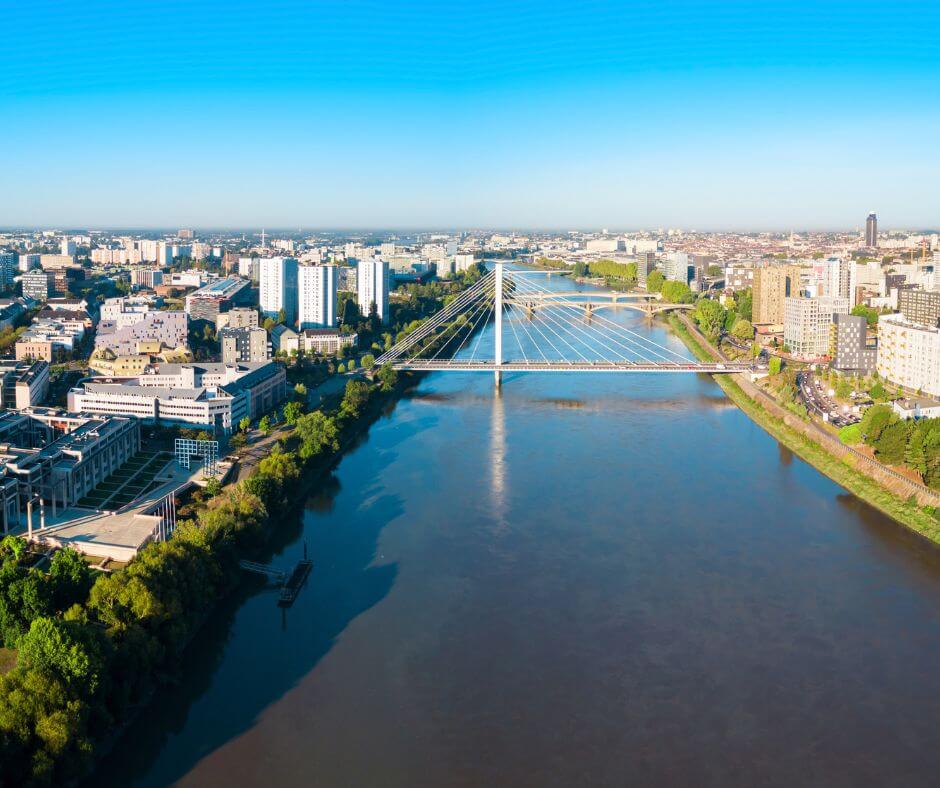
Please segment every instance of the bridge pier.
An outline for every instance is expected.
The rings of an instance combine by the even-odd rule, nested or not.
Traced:
[[[494,370],[494,375],[495,387],[498,391],[501,387],[501,371],[498,369]]]

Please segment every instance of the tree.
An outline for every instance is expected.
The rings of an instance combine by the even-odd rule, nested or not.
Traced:
[[[303,413],[303,403],[296,401],[290,401],[284,406],[283,411],[284,419],[287,424],[291,426],[295,425],[297,420]]]
[[[277,483],[283,486],[297,479],[301,473],[293,453],[278,451],[274,451],[262,460],[259,466],[259,471],[268,476]]]
[[[692,303],[694,298],[689,287],[685,282],[673,281],[665,281],[662,286],[662,291],[663,299],[668,303]]]
[[[306,403],[308,396],[308,391],[306,386],[302,383],[297,383],[294,388],[294,396],[299,402]]]
[[[752,291],[750,288],[743,291],[739,291],[735,296],[736,305],[735,310],[740,317],[747,320],[752,320],[752,310],[753,300]]]
[[[654,270],[647,275],[647,291],[653,293],[661,292],[664,282],[664,275],[659,270]]]
[[[370,392],[370,387],[365,381],[359,380],[350,380],[346,386],[343,400],[340,407],[341,411],[344,415],[348,415],[354,418],[358,417],[369,398]]]
[[[345,364],[341,362],[337,368],[337,372],[340,374],[345,374],[347,370]]]
[[[11,556],[14,562],[19,563],[25,554],[27,549],[27,544],[26,540],[20,537],[11,534],[4,537],[0,543],[0,557]]]
[[[386,392],[391,391],[397,383],[397,373],[393,368],[390,363],[387,363],[382,366],[378,374],[378,378],[381,384],[381,391]]]
[[[272,428],[270,416],[266,415],[261,418],[258,426],[259,430],[265,435],[269,434]]]
[[[776,375],[780,373],[782,368],[782,359],[778,356],[771,356],[769,363],[769,375]]]
[[[874,445],[880,437],[884,429],[890,424],[898,420],[898,417],[890,407],[886,405],[875,405],[868,408],[863,415],[860,423],[862,433],[867,444]]]
[[[738,318],[735,322],[731,330],[731,332],[734,337],[743,341],[749,341],[753,339],[754,335],[754,330],[750,321],[743,318]]]
[[[887,393],[883,385],[880,381],[876,381],[868,393],[875,402],[884,402],[887,398]]]
[[[271,317],[267,317],[263,322],[263,326],[269,333],[276,327],[276,322]]]
[[[904,461],[910,430],[910,422],[898,420],[884,427],[874,445],[877,456],[882,461],[891,465],[898,465]]]
[[[693,316],[705,335],[711,340],[715,340],[720,334],[724,317],[722,308],[716,301],[702,298],[698,301]]]
[[[205,488],[204,488],[207,495],[211,497],[217,497],[222,491],[222,484],[217,478],[210,478],[207,482]]]
[[[363,370],[371,370],[375,363],[375,357],[371,354],[366,354],[362,356],[360,363]]]
[[[83,693],[91,694],[96,689],[103,666],[102,656],[93,639],[79,636],[79,624],[41,617],[33,621],[28,632],[19,643],[19,655],[24,665],[62,680],[69,687],[81,687]]]
[[[360,318],[359,307],[353,298],[350,297],[345,299],[342,310],[341,320],[342,324],[352,326],[357,324]]]
[[[327,450],[335,452],[339,449],[339,430],[334,420],[320,411],[315,411],[299,418],[295,427],[295,435],[300,438],[301,444],[299,452],[301,458],[306,459],[316,456]]]
[[[850,311],[853,316],[860,316],[865,318],[869,327],[877,326],[879,315],[879,311],[863,304],[859,304]]]
[[[707,271],[707,276],[714,278],[722,276],[723,272],[723,268],[718,265],[714,264],[708,266]]]
[[[244,417],[239,421],[238,427],[241,432],[247,432],[250,427],[250,420],[248,417]]]
[[[83,603],[94,582],[94,576],[88,565],[76,551],[70,548],[57,551],[51,560],[48,581],[51,587],[52,602],[56,610],[64,610],[75,604]]]
[[[283,308],[281,308],[278,313],[277,319],[277,323],[282,324],[286,324],[286,310]]]

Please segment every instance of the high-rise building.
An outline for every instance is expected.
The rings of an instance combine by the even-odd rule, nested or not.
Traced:
[[[851,259],[832,257],[825,260],[822,267],[824,291],[822,295],[836,297],[849,298],[850,306],[854,306],[855,287],[854,278],[855,271]]]
[[[648,276],[655,268],[656,262],[656,256],[654,252],[641,252],[636,255],[637,281],[639,286],[645,288]]]
[[[77,250],[77,246],[75,242],[67,238],[63,238],[60,245],[61,255],[68,256],[74,256]]]
[[[298,270],[298,320],[300,329],[313,328],[333,327],[336,323],[337,266],[333,265],[320,265],[316,266],[300,266]]]
[[[866,222],[865,241],[867,247],[874,248],[878,246],[877,221],[877,217],[875,212],[869,212]]]
[[[260,292],[260,306],[263,315],[276,320],[283,309],[285,316],[285,323],[292,326],[297,320],[297,306],[298,260],[290,257],[261,258],[259,270]]]
[[[689,272],[690,256],[685,252],[672,251],[665,255],[663,265],[664,278],[668,281],[676,281],[688,284],[689,280]]]
[[[14,278],[18,271],[19,257],[15,252],[0,252],[0,290],[4,290],[12,287]]]
[[[917,289],[898,289],[898,308],[907,321],[927,326],[940,326],[940,292],[936,292]]]
[[[800,290],[800,266],[777,265],[755,269],[753,279],[753,322],[757,324],[768,324],[779,325],[784,323],[785,299],[798,295]]]
[[[816,358],[827,354],[830,350],[831,328],[834,315],[847,314],[849,310],[847,298],[825,296],[813,298],[789,297],[785,299],[784,334],[784,342],[794,356],[806,358]]]
[[[357,279],[358,301],[360,311],[363,316],[370,316],[374,304],[375,313],[383,324],[387,324],[389,320],[388,294],[389,290],[389,266],[387,262],[382,260],[361,260],[357,267]]]
[[[846,314],[833,314],[832,341],[830,351],[832,358],[832,367],[841,371],[862,375],[871,374],[876,368],[876,349],[867,345],[867,321],[865,317]]]

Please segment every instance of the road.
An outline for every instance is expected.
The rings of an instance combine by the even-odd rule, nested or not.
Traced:
[[[800,396],[809,413],[818,417],[827,419],[830,424],[839,428],[858,422],[859,418],[856,414],[843,412],[840,405],[829,398],[823,385],[809,372],[804,371],[797,374],[797,380]]]

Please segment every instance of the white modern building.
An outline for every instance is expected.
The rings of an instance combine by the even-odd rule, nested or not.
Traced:
[[[157,364],[143,375],[123,378],[87,378],[68,392],[68,407],[71,412],[110,415],[129,415],[152,423],[192,425],[227,433],[244,417],[253,419],[272,409],[286,397],[286,375],[282,366],[270,362],[246,363]]]
[[[825,355],[829,352],[833,318],[834,314],[849,314],[849,302],[847,298],[825,296],[812,298],[789,297],[785,299],[784,314],[784,342],[794,356],[805,358],[817,358]]]
[[[269,317],[276,320],[282,309],[285,314],[285,323],[294,324],[297,318],[298,260],[290,257],[261,258],[259,270],[260,292],[260,308],[265,317]]]
[[[879,342],[877,361],[877,373],[891,382],[913,390],[936,396],[940,395],[940,328],[926,326],[908,321],[900,314],[879,316],[878,329]]]
[[[300,266],[298,270],[298,322],[299,329],[333,327],[336,323],[337,266],[333,265],[319,265],[317,266]]]
[[[357,288],[358,302],[361,314],[365,317],[370,316],[374,304],[376,315],[383,324],[387,324],[390,316],[388,299],[389,291],[389,267],[387,262],[382,260],[361,260],[357,267]]]

